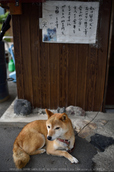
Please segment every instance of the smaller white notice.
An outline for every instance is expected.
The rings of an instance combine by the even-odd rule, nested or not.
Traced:
[[[95,43],[96,41],[97,26],[98,20],[99,2],[89,2],[71,1],[48,1],[44,3],[42,9],[43,17],[40,21],[40,28],[42,28],[42,40],[43,42],[66,43]]]

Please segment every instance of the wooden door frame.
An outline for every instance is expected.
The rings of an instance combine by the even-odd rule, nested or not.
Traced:
[[[107,61],[106,72],[105,85],[104,94],[102,107],[102,111],[105,112],[106,99],[107,91],[108,81],[109,71],[110,57],[111,48],[112,38],[112,33],[113,25],[114,11],[114,1],[112,0],[112,4],[111,13],[110,22],[109,35],[108,48]]]

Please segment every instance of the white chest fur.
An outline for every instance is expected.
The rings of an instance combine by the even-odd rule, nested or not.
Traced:
[[[56,139],[54,143],[54,149],[57,149],[55,150],[59,149],[63,149],[68,150],[68,144],[60,141]]]

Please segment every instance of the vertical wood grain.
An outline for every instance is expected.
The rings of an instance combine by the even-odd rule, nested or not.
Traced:
[[[68,103],[66,104],[71,105],[76,105],[77,103],[77,84],[78,72],[77,74],[78,68],[78,45],[73,44],[69,44],[68,47],[68,67],[67,71],[68,69],[67,75],[68,73],[68,88],[67,86],[68,90],[67,93],[68,95],[67,94],[68,99]]]
[[[24,70],[23,71],[24,87],[24,98],[30,101],[32,104],[33,106],[33,95],[32,80],[32,76],[31,59],[31,52],[30,45],[31,47],[30,36],[30,19],[29,21],[30,13],[30,6],[25,4],[24,5],[23,3],[22,8],[23,15],[21,15],[21,40],[22,50],[22,54],[23,68]]]
[[[68,69],[68,45],[66,44],[59,44],[59,105],[60,107],[65,106],[67,106],[68,99],[67,95],[68,96],[67,92],[68,88],[67,90],[68,82],[68,77],[67,73]]]
[[[58,105],[59,107],[59,74],[58,76],[59,70],[59,44],[50,44],[49,47],[50,52],[49,53],[49,70],[50,80],[49,84],[50,90],[50,107],[53,108],[57,108]]]
[[[100,0],[99,19],[97,34],[97,43],[92,45],[86,44],[68,44],[60,43],[62,44],[42,43],[42,32],[39,28],[39,18],[42,17],[42,7],[41,3],[31,4],[22,4],[22,15],[18,16],[12,16],[13,22],[13,30],[15,54],[17,82],[18,98],[24,98],[30,101],[34,107],[49,108],[54,108],[72,105],[79,106],[86,110],[98,110],[103,100],[104,93],[105,81],[107,58],[108,46],[109,28],[111,8],[111,0],[105,0],[101,1]]]
[[[49,62],[49,44],[45,43],[41,43],[41,54],[40,65],[40,69],[41,77],[40,75],[41,79],[41,86],[40,88],[41,92],[41,96],[42,108],[48,108],[49,106],[49,98],[50,94],[48,93],[50,93],[49,88],[50,84],[49,86],[49,64],[48,66]]]
[[[16,71],[17,87],[18,98],[22,98],[23,100],[24,96],[24,82],[23,69],[22,53],[21,37],[21,27],[20,16],[15,16],[15,15],[13,16],[12,14],[12,18],[13,34],[14,48],[15,52],[14,50],[15,61]]]
[[[90,45],[89,48],[87,62],[87,72],[86,77],[87,75],[86,84],[86,110],[93,110],[94,106],[94,97],[96,96],[95,93],[95,86],[97,81],[96,78],[96,74],[97,62],[96,64],[97,60],[97,49],[92,46],[94,45]]]
[[[97,66],[96,86],[95,91],[94,103],[94,107],[93,110],[102,110],[102,106],[104,95],[105,84],[106,74],[106,68],[108,57],[108,48],[109,30],[111,13],[111,9],[112,1],[110,0],[104,0],[101,4],[100,6],[99,15],[98,35],[98,54],[96,58]],[[101,106],[101,109],[100,108]]]
[[[85,109],[86,95],[86,84],[87,70],[87,66],[88,50],[88,45],[84,45],[80,44],[78,47],[78,65],[77,76],[78,74],[77,83],[77,106],[79,106],[83,108],[84,109]]]
[[[39,29],[39,17],[41,17],[41,5],[39,4],[37,5],[33,4],[31,5],[30,3],[29,8],[31,12],[30,17],[30,40],[31,48],[30,46],[31,52],[31,58],[32,74],[32,79],[33,95],[33,101],[34,107],[41,107],[41,100],[42,102],[41,93],[41,79],[40,75],[41,77],[40,68],[40,44],[41,38],[40,33],[41,33]]]

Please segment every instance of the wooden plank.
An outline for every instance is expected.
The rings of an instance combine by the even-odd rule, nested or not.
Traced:
[[[22,4],[23,15],[21,15],[21,40],[22,52],[23,66],[24,72],[23,70],[24,84],[24,98],[31,102],[33,106],[33,94],[32,81],[32,77],[31,60],[31,52],[30,45],[31,47],[30,36],[30,25],[29,18],[31,14],[30,13],[30,6],[25,4]]]
[[[41,90],[40,88],[41,92],[41,94],[42,102],[41,100],[42,106],[40,107],[45,108],[49,108],[50,104],[49,106],[50,94],[50,90],[49,75],[49,44],[45,43],[41,43],[41,52],[40,56],[41,54],[40,63],[40,71],[41,77],[40,75],[41,79],[41,88],[40,86]]]
[[[56,109],[59,105],[59,74],[58,76],[59,72],[59,44],[50,44],[49,47],[49,68],[50,82],[50,86],[49,84],[50,90],[50,106],[51,108],[55,108]]]
[[[84,110],[91,110],[92,112],[94,105],[94,96],[97,96],[95,95],[95,91],[96,81],[97,83],[96,79],[97,63],[96,64],[97,54],[97,48],[92,45],[89,45],[89,48],[87,62],[87,72],[86,76],[87,74],[86,87],[86,109]]]
[[[109,93],[109,97],[108,95],[107,97],[108,93],[107,95],[108,91],[109,78],[109,68],[110,62],[111,56],[110,58],[111,54],[111,49],[113,49],[112,46],[114,45],[112,39],[113,41],[112,37],[113,39],[112,31],[113,33],[113,26],[114,22],[113,24],[114,12],[114,1],[112,1],[111,14],[110,24],[109,37],[109,41],[108,56],[107,62],[106,77],[105,84],[104,97],[103,108],[102,108],[104,112],[105,110],[106,106],[105,108],[107,102],[106,99],[111,96],[110,95]],[[110,93],[110,89],[109,91]],[[112,86],[112,83],[111,84]]]
[[[107,61],[108,53],[108,42],[110,21],[111,7],[111,0],[104,0],[103,3],[101,3],[99,11],[99,19],[98,34],[98,50],[97,63],[98,67],[97,69],[96,84],[95,95],[96,95],[94,99],[94,106],[93,110],[99,110],[101,105],[102,105],[103,101],[104,93],[105,84],[106,70]]]
[[[34,5],[36,4],[31,4],[30,11],[31,9],[31,14],[29,20],[30,18],[30,40],[31,48],[30,46],[31,52],[31,62],[32,76],[32,80],[33,96],[33,103],[34,107],[41,107],[41,81],[40,64],[40,40],[41,42],[40,35],[41,33],[39,29],[39,17],[41,17],[41,6],[40,4]]]
[[[50,73],[49,68],[49,44],[47,43],[43,43],[42,40],[42,30],[39,30],[39,50],[40,52],[38,57],[39,59],[39,67],[38,65],[39,70],[40,84],[39,89],[41,96],[41,106],[39,107],[44,108],[49,108],[50,106],[50,77],[49,73],[50,75],[49,71]],[[42,15],[42,6],[43,5],[39,4],[39,17],[43,16]]]
[[[21,16],[22,12],[22,7],[20,2],[18,6],[15,5],[15,1],[14,3],[11,3],[9,4],[10,12],[11,15],[19,15],[20,14]]]
[[[66,44],[59,44],[59,56],[60,54],[59,61],[59,105],[60,107],[67,106],[68,99],[67,95],[69,94],[67,94],[68,88],[67,89],[68,83],[68,77],[67,73],[68,69],[67,71],[68,67],[68,45]]]
[[[77,81],[78,75],[77,71],[78,67],[78,45],[74,44],[69,44],[68,47],[68,73],[67,71],[68,75],[68,90],[67,92],[68,96],[68,101],[67,99],[68,103],[67,101],[68,106],[71,105],[76,105],[77,95]]]
[[[13,33],[14,49],[15,62],[16,68],[16,74],[17,86],[17,90],[18,98],[22,98],[23,100],[24,96],[24,80],[23,76],[24,78],[23,73],[24,73],[23,70],[24,70],[23,67],[22,55],[21,42],[21,30],[20,26],[21,24],[20,20],[20,16],[16,16],[12,15],[12,19]]]
[[[79,106],[84,109],[87,107],[85,107],[86,105],[85,106],[86,98],[86,84],[87,70],[87,66],[88,50],[88,45],[85,45],[81,44],[79,45],[78,46],[78,65],[77,76],[78,74],[77,79],[77,98],[76,105]]]

